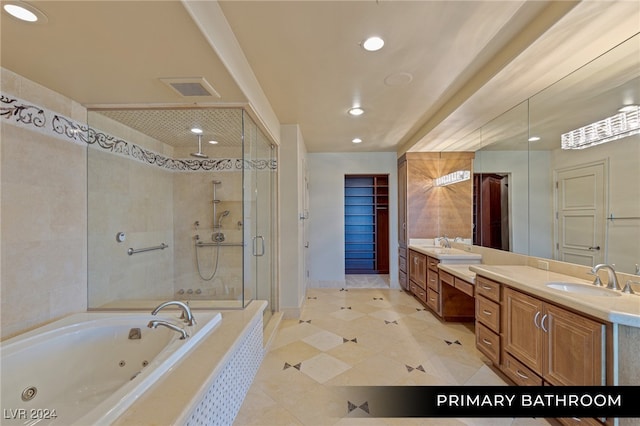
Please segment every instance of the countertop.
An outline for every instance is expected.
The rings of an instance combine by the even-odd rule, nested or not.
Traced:
[[[524,292],[545,299],[608,322],[640,328],[640,296],[621,293],[616,297],[607,297],[568,292],[557,290],[547,287],[545,283],[553,281],[585,284],[591,286],[593,282],[571,276],[526,266],[500,265],[485,265],[480,264],[468,266],[471,271],[490,279],[497,281]]]
[[[443,270],[461,279],[470,283],[475,284],[475,280],[476,274],[468,268],[473,265],[469,264],[455,264],[439,263],[438,268]]]
[[[408,248],[447,263],[459,264],[466,263],[466,264],[473,263],[480,263],[482,258],[480,254],[468,252],[466,251],[454,248],[448,248],[418,244],[410,244]]]

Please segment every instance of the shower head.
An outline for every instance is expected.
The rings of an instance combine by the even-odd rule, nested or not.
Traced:
[[[208,156],[202,152],[202,146],[201,141],[202,135],[200,134],[198,134],[198,152],[189,154],[192,155],[190,156],[201,158],[208,158]]]

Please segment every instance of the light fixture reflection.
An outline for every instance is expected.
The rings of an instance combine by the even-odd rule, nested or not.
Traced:
[[[362,108],[358,107],[354,107],[350,109],[349,109],[348,113],[353,116],[359,116],[363,114],[364,112],[364,110]]]
[[[561,136],[561,147],[566,150],[571,149],[582,149],[613,141],[637,134],[640,134],[640,106],[636,105],[629,105],[620,109],[621,112],[615,115],[563,134]]]
[[[434,185],[437,186],[445,186],[465,181],[470,179],[470,170],[459,170],[437,178],[436,177]]]
[[[352,143],[357,144],[362,142],[362,139],[360,138],[354,138],[352,141]]]

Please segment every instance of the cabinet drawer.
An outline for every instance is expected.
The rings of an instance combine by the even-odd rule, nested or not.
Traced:
[[[407,262],[406,258],[403,257],[399,257],[399,270],[405,272],[407,272]]]
[[[477,349],[489,358],[495,365],[499,365],[500,361],[500,336],[493,332],[481,323],[476,322],[475,335],[476,333],[476,345]]]
[[[418,287],[413,281],[409,281],[409,290],[412,294],[417,295],[417,291]]]
[[[474,296],[474,285],[468,282],[456,277],[454,277],[454,287],[458,289],[464,293],[472,297]]]
[[[432,257],[427,256],[427,264],[428,268],[438,272],[438,268],[439,260]]]
[[[476,277],[476,286],[475,290],[477,295],[481,295],[489,299],[499,303],[500,301],[500,292],[501,286],[500,284],[480,276]]]
[[[449,285],[453,287],[454,285],[454,277],[450,274],[442,270],[441,270],[437,273],[439,274],[439,278],[442,284],[443,283]]]
[[[525,386],[542,386],[543,382],[541,378],[535,373],[508,353],[504,351],[503,356],[503,365],[502,363],[503,372],[518,385]]]
[[[440,293],[440,286],[438,272],[435,271],[431,269],[427,269],[427,287],[430,288],[436,292]]]
[[[421,288],[422,287],[417,287],[415,295],[418,299],[425,303],[427,302],[427,291]]]
[[[431,308],[433,311],[439,315],[441,315],[441,313],[440,294],[429,287],[427,290],[427,295],[426,293],[427,298],[426,302],[427,306]]]
[[[496,333],[500,333],[500,305],[482,296],[478,296],[476,299],[476,319]]]

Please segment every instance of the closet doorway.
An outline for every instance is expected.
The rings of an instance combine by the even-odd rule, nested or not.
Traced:
[[[344,197],[345,247],[345,274],[389,274],[389,175],[345,175]]]
[[[474,221],[473,244],[501,250],[510,251],[511,244],[509,189],[509,175],[498,173],[481,173],[474,174],[473,195],[473,211]]]

